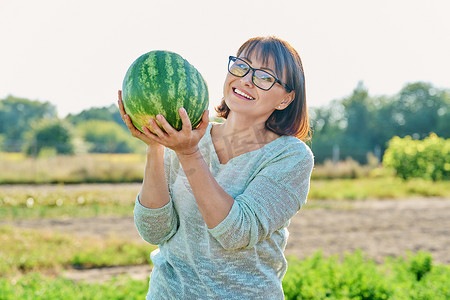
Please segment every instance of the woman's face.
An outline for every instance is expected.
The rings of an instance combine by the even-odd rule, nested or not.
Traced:
[[[228,72],[224,85],[224,96],[225,102],[229,108],[231,113],[239,113],[246,114],[250,117],[253,117],[260,121],[266,121],[275,109],[282,110],[288,106],[295,96],[294,92],[288,93],[280,84],[276,83],[268,90],[263,90],[256,86],[252,81],[253,71],[251,70],[243,77],[238,77],[233,75]],[[245,61],[253,68],[258,69],[262,69],[268,72],[283,81],[282,74],[277,74],[274,72],[275,68],[274,61],[271,57],[266,64],[263,64],[261,59],[254,53],[248,57],[245,52],[238,57]]]

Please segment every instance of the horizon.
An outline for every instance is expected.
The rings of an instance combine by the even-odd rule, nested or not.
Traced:
[[[65,115],[61,116],[58,110],[58,105],[50,101],[43,99],[32,99],[9,94],[4,97],[0,100],[3,100],[10,96],[16,98],[22,99],[26,99],[32,101],[47,102],[54,106],[56,110],[57,116],[59,118],[65,118],[69,115],[76,115],[88,110],[98,108],[107,108],[113,106],[113,105],[118,107],[117,102],[111,102],[111,103],[98,106],[94,105],[90,106],[87,106],[79,111],[69,112]],[[408,82],[403,86],[396,92],[391,94],[380,94],[372,95],[369,89],[368,92],[369,97],[393,96],[397,94],[407,85],[421,82],[422,83],[431,84],[433,88],[450,90],[450,87],[441,87],[437,86],[430,82],[420,81],[416,81],[414,82]],[[325,106],[330,105],[332,101],[338,100],[338,101],[347,97],[350,96],[357,87],[358,83],[349,93],[338,98],[334,98],[328,102],[321,105],[321,106]],[[212,108],[210,100],[210,117],[216,116],[215,112],[214,107],[220,103],[216,103]],[[319,108],[319,106],[315,106],[309,105],[307,109],[315,108]],[[367,87],[364,82],[360,81],[366,89]]]

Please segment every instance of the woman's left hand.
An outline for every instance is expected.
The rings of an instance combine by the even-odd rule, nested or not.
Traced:
[[[158,125],[154,118],[150,120],[149,124],[154,133],[150,132],[148,128],[144,127],[143,129],[148,137],[157,142],[175,151],[179,155],[191,155],[198,151],[198,143],[205,133],[209,123],[209,115],[208,110],[205,110],[202,116],[202,120],[196,129],[192,129],[192,125],[185,109],[180,107],[179,112],[182,122],[182,129],[178,131],[172,127],[162,115],[157,115],[156,118],[163,128],[164,132]]]

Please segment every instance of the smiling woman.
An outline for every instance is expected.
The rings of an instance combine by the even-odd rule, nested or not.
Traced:
[[[240,58],[231,56],[229,58],[228,72],[236,77],[241,78],[241,82],[246,80],[250,76],[252,84],[261,90],[270,92],[271,88],[278,85],[277,91],[288,93],[285,100],[274,108],[275,109],[265,121],[265,125],[267,129],[281,135],[285,134],[297,136],[300,139],[305,140],[309,139],[310,129],[307,111],[305,88],[305,79],[301,59],[297,52],[288,43],[269,36],[264,42],[259,39],[251,39],[241,46],[237,53]],[[216,109],[220,117],[227,118],[230,111],[225,96],[221,103]],[[233,92],[246,98],[252,100],[256,99],[247,92],[234,87]],[[259,60],[261,60],[259,69],[251,66],[252,58],[255,63]],[[286,78],[286,84],[278,78]],[[289,52],[293,55],[286,56],[284,52]],[[258,89],[254,89],[254,93],[258,93]],[[263,96],[266,94],[259,93]],[[272,43],[268,41],[272,39]]]
[[[132,135],[148,144],[147,159],[142,187],[136,200],[134,213],[137,230],[147,242],[160,246],[151,255],[154,266],[150,279],[147,299],[252,299],[257,298],[284,299],[281,282],[287,270],[287,262],[284,255],[288,235],[287,224],[307,200],[313,163],[313,155],[305,143],[310,131],[307,117],[303,69],[299,55],[288,43],[275,37],[250,38],[239,50],[236,57],[230,57],[228,71],[223,88],[224,98],[217,111],[226,120],[222,123],[209,123],[207,111],[198,127],[193,129],[184,108],[179,111],[183,125],[180,131],[175,130],[160,114],[156,117],[162,128],[152,119],[142,132],[135,128],[126,114],[119,94],[119,106],[124,120]]]

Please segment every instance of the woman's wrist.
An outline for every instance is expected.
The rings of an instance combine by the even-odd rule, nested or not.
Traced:
[[[164,146],[159,144],[153,144],[151,145],[147,145],[146,153],[147,157],[158,156],[163,155],[164,153]]]
[[[201,156],[200,150],[198,146],[192,148],[181,150],[183,151],[176,151],[177,156],[180,161],[192,158],[197,158],[200,154]]]

